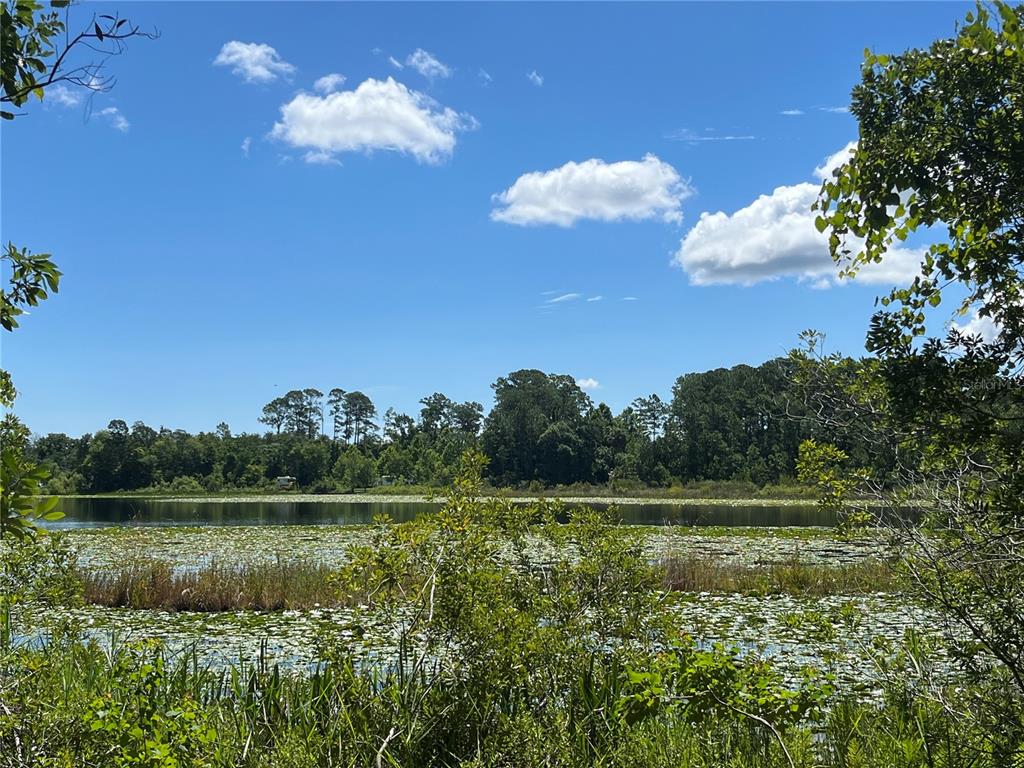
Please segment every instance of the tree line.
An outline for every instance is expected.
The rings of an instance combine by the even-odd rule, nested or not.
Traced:
[[[570,376],[527,369],[510,373],[494,382],[494,406],[486,416],[480,402],[458,402],[439,392],[423,398],[414,416],[388,408],[381,419],[371,398],[361,391],[302,389],[274,398],[264,406],[258,420],[268,428],[264,434],[233,434],[225,422],[212,431],[195,434],[114,419],[107,428],[76,438],[58,432],[34,439],[28,449],[35,460],[52,466],[51,490],[58,493],[91,492],[161,488],[216,491],[228,488],[261,488],[280,476],[292,476],[303,489],[325,491],[367,487],[383,482],[416,485],[448,484],[465,449],[478,448],[489,458],[488,478],[495,487],[543,487],[577,484],[657,487],[694,481],[744,481],[760,486],[792,479],[800,441],[813,436],[814,426],[803,417],[792,390],[791,361],[781,357],[755,367],[745,365],[679,376],[667,402],[655,394],[638,398],[616,415],[604,402],[595,404]],[[852,456],[867,461],[870,446],[845,445]]]

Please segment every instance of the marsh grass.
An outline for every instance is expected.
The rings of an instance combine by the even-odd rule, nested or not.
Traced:
[[[139,560],[114,568],[81,571],[82,592],[85,602],[108,607],[205,612],[249,610],[268,611],[347,607],[363,603],[365,592],[347,580],[345,570],[324,563],[278,559],[273,562],[261,561],[230,563],[215,561],[193,569],[177,569],[163,560]],[[806,564],[795,560],[767,565],[739,565],[699,556],[664,556],[656,565],[662,588],[669,591],[818,596],[899,591],[898,579],[887,564],[875,559],[835,566]]]
[[[176,569],[165,561],[141,560],[113,569],[81,571],[84,601],[102,606],[179,611],[214,612],[244,610],[272,611],[349,605],[355,596],[339,587],[339,570],[317,563],[280,560],[275,562],[229,563],[214,562],[189,570]]]
[[[723,592],[759,595],[778,594],[803,596],[851,595],[901,591],[899,577],[890,565],[872,557],[858,562],[833,565],[809,564],[797,560],[761,565],[746,565],[721,561],[705,557],[668,555],[661,559],[659,566],[665,590],[684,592]]]

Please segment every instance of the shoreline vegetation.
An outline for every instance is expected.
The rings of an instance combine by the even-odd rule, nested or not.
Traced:
[[[142,560],[113,568],[79,571],[76,578],[80,581],[84,603],[115,608],[200,612],[309,610],[360,606],[367,602],[367,593],[346,591],[345,569],[320,562],[291,561],[227,563],[213,562],[194,569],[181,569],[165,561]],[[665,555],[652,564],[660,590],[666,594],[733,593],[751,596],[783,595],[800,596],[853,595],[900,592],[900,581],[889,564],[874,558],[848,564],[825,565],[804,563],[797,560],[763,565],[724,564],[715,558],[687,555]],[[408,583],[403,588],[412,591],[423,585]]]

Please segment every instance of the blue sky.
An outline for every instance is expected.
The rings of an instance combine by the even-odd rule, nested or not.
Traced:
[[[3,360],[21,392],[16,410],[36,433],[93,431],[115,418],[198,431],[226,420],[235,431],[255,430],[262,404],[291,388],[362,389],[384,408],[417,412],[419,398],[434,391],[491,405],[491,382],[512,370],[530,366],[587,380],[592,397],[618,410],[639,394],[668,393],[680,373],[766,360],[791,348],[802,328],[824,329],[833,348],[859,355],[873,300],[915,255],[895,256],[889,271],[838,285],[804,211],[832,157],[856,138],[856,122],[845,112],[865,47],[892,53],[950,35],[967,4],[851,4],[453,5],[133,3],[119,10],[160,33],[158,41],[133,41],[127,54],[109,62],[117,87],[88,99],[61,92],[3,128],[3,238],[53,255],[65,274],[61,291],[3,339]]]

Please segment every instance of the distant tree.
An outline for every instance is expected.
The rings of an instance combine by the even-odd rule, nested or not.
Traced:
[[[495,405],[485,422],[482,438],[483,449],[490,460],[490,472],[501,484],[513,484],[535,480],[547,483],[589,479],[594,448],[583,436],[584,420],[592,407],[589,397],[578,387],[572,377],[564,375],[549,375],[537,370],[520,370],[498,379],[493,386],[495,393]]]
[[[332,439],[337,442],[345,427],[345,418],[344,401],[346,394],[345,390],[338,388],[332,388],[329,392],[327,398],[327,403],[332,425]]]
[[[483,405],[473,401],[466,402],[453,404],[451,415],[454,428],[468,435],[475,436],[479,434],[483,421]]]
[[[364,442],[362,441],[377,428],[374,420],[376,416],[376,409],[370,398],[360,391],[346,393],[343,400],[344,424],[344,438],[357,444]]]
[[[436,439],[441,432],[452,427],[454,402],[446,396],[440,393],[435,393],[419,400],[423,407],[420,412],[420,425],[424,432],[432,439]]]
[[[227,440],[231,438],[231,431],[229,425],[225,422],[220,422],[216,428],[216,433],[218,437],[222,440]]]
[[[416,430],[416,424],[413,418],[406,414],[397,412],[394,408],[388,408],[384,416],[384,433],[387,440],[393,443],[405,443],[411,439]]]
[[[307,388],[301,391],[303,395],[302,414],[302,421],[305,435],[310,438],[315,438],[322,432],[324,420],[323,403],[323,393],[315,388]]]
[[[274,429],[276,434],[280,434],[282,427],[286,424],[288,417],[288,403],[286,399],[279,396],[263,407],[262,414],[258,421]]]
[[[336,479],[349,489],[372,487],[378,480],[377,463],[373,458],[354,445],[349,447],[341,453],[334,466],[333,473]]]
[[[663,432],[669,413],[669,408],[656,393],[646,397],[637,398],[632,402],[631,407],[636,416],[638,426],[642,428],[649,440],[653,440]]]

